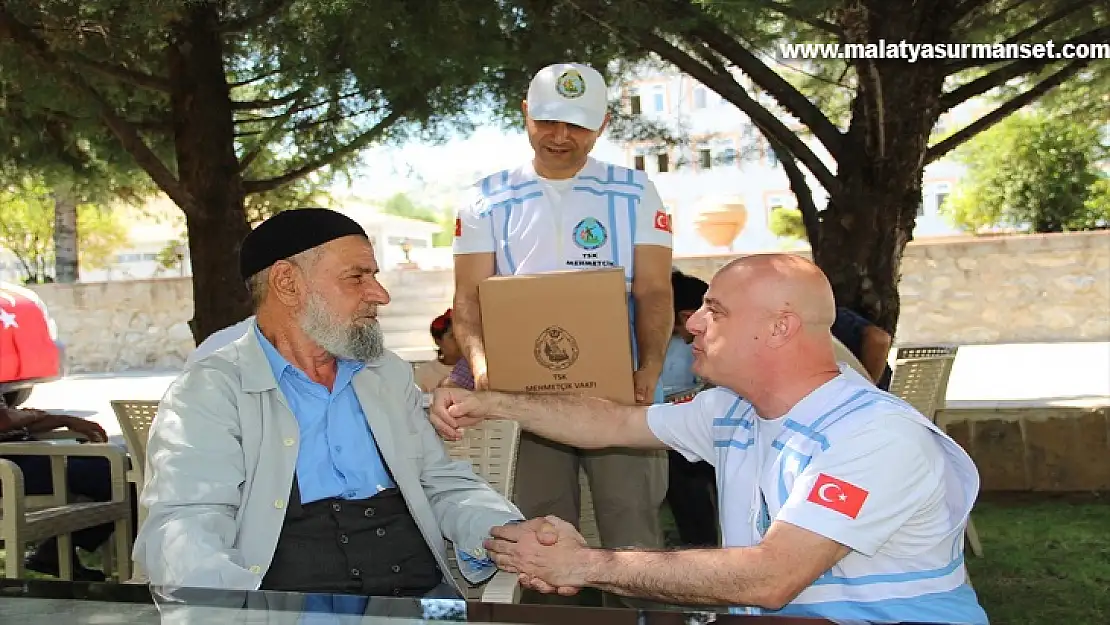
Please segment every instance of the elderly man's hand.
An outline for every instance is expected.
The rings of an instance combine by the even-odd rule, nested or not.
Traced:
[[[485,419],[489,413],[489,408],[483,400],[481,395],[457,387],[440,387],[435,389],[429,413],[429,420],[442,438],[452,441],[461,440],[464,428],[475,425]]]
[[[519,574],[522,585],[544,593],[557,593],[566,596],[575,595],[586,582],[586,560],[583,556],[588,549],[586,541],[571,524],[552,516],[516,525],[494,528],[491,532],[493,538],[486,541],[485,546],[491,558],[501,569]]]

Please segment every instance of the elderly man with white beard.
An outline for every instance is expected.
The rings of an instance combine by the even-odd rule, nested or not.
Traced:
[[[156,586],[404,596],[453,596],[460,590],[448,572],[444,538],[454,542],[466,580],[478,584],[496,571],[481,545],[493,527],[523,521],[519,511],[472,472],[468,463],[452,462],[425,415],[410,365],[384,348],[376,313],[391,298],[377,279],[378,268],[371,243],[360,225],[342,214],[325,209],[307,208],[280,213],[258,226],[245,240],[240,251],[240,271],[251,293],[255,314],[242,337],[187,366],[166,392],[151,428],[146,459],[148,479],[140,500],[149,513],[136,541],[134,556]]]

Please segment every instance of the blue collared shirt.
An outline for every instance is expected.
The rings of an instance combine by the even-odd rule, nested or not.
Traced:
[[[676,334],[670,338],[659,382],[663,396],[669,396],[676,393],[692,390],[698,383],[697,377],[693,372],[694,359],[691,346],[680,336]]]
[[[332,390],[311,380],[307,375],[288,362],[256,327],[259,340],[279,387],[298,423],[300,434],[300,441],[296,472],[302,502],[307,503],[327,498],[362,499],[371,497],[383,490],[396,487],[383,461],[361,405],[351,384],[352,378],[365,364],[339,358],[337,375]]]

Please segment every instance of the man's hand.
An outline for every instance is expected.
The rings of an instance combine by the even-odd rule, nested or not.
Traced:
[[[481,357],[477,363],[472,363],[472,374],[474,382],[474,391],[482,391],[489,390],[488,371],[485,359]]]
[[[646,363],[634,372],[634,378],[635,398],[637,403],[643,405],[652,405],[654,398],[655,390],[662,372],[662,366]]]
[[[107,442],[108,437],[104,429],[98,423],[77,417],[69,416],[62,416],[61,421],[62,425],[69,430],[88,439],[90,442],[99,443]]]
[[[587,560],[585,556],[589,549],[585,540],[570,523],[553,516],[548,516],[542,519],[534,519],[526,523],[491,529],[492,538],[484,542],[491,558],[501,569],[519,574],[522,585],[544,593],[557,593],[566,596],[574,595],[585,585],[587,576]]]
[[[429,411],[429,420],[442,438],[451,441],[461,440],[464,428],[475,425],[485,419],[489,413],[489,409],[482,400],[481,396],[461,388],[447,387],[435,388],[431,407]]]

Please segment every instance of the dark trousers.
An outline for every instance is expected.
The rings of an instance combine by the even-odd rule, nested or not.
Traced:
[[[715,472],[712,466],[705,462],[692,463],[688,461],[678,452],[671,450],[667,452],[669,457],[669,486],[667,494],[667,501],[672,511],[682,545],[687,547],[704,546],[719,546],[717,506],[715,502],[716,488]]]
[[[90,457],[71,457],[66,459],[66,473],[67,489],[71,495],[84,497],[93,501],[110,501],[112,497],[110,465],[106,458]],[[10,456],[5,458],[19,466],[23,474],[26,495],[51,495],[53,491],[50,458],[43,456]],[[72,534],[73,544],[88,552],[94,551],[106,542],[114,530],[114,524],[108,523],[77,531]],[[137,516],[136,499],[133,485],[129,485],[132,489],[131,507],[133,540],[137,527]],[[47,543],[56,542],[52,537]]]

